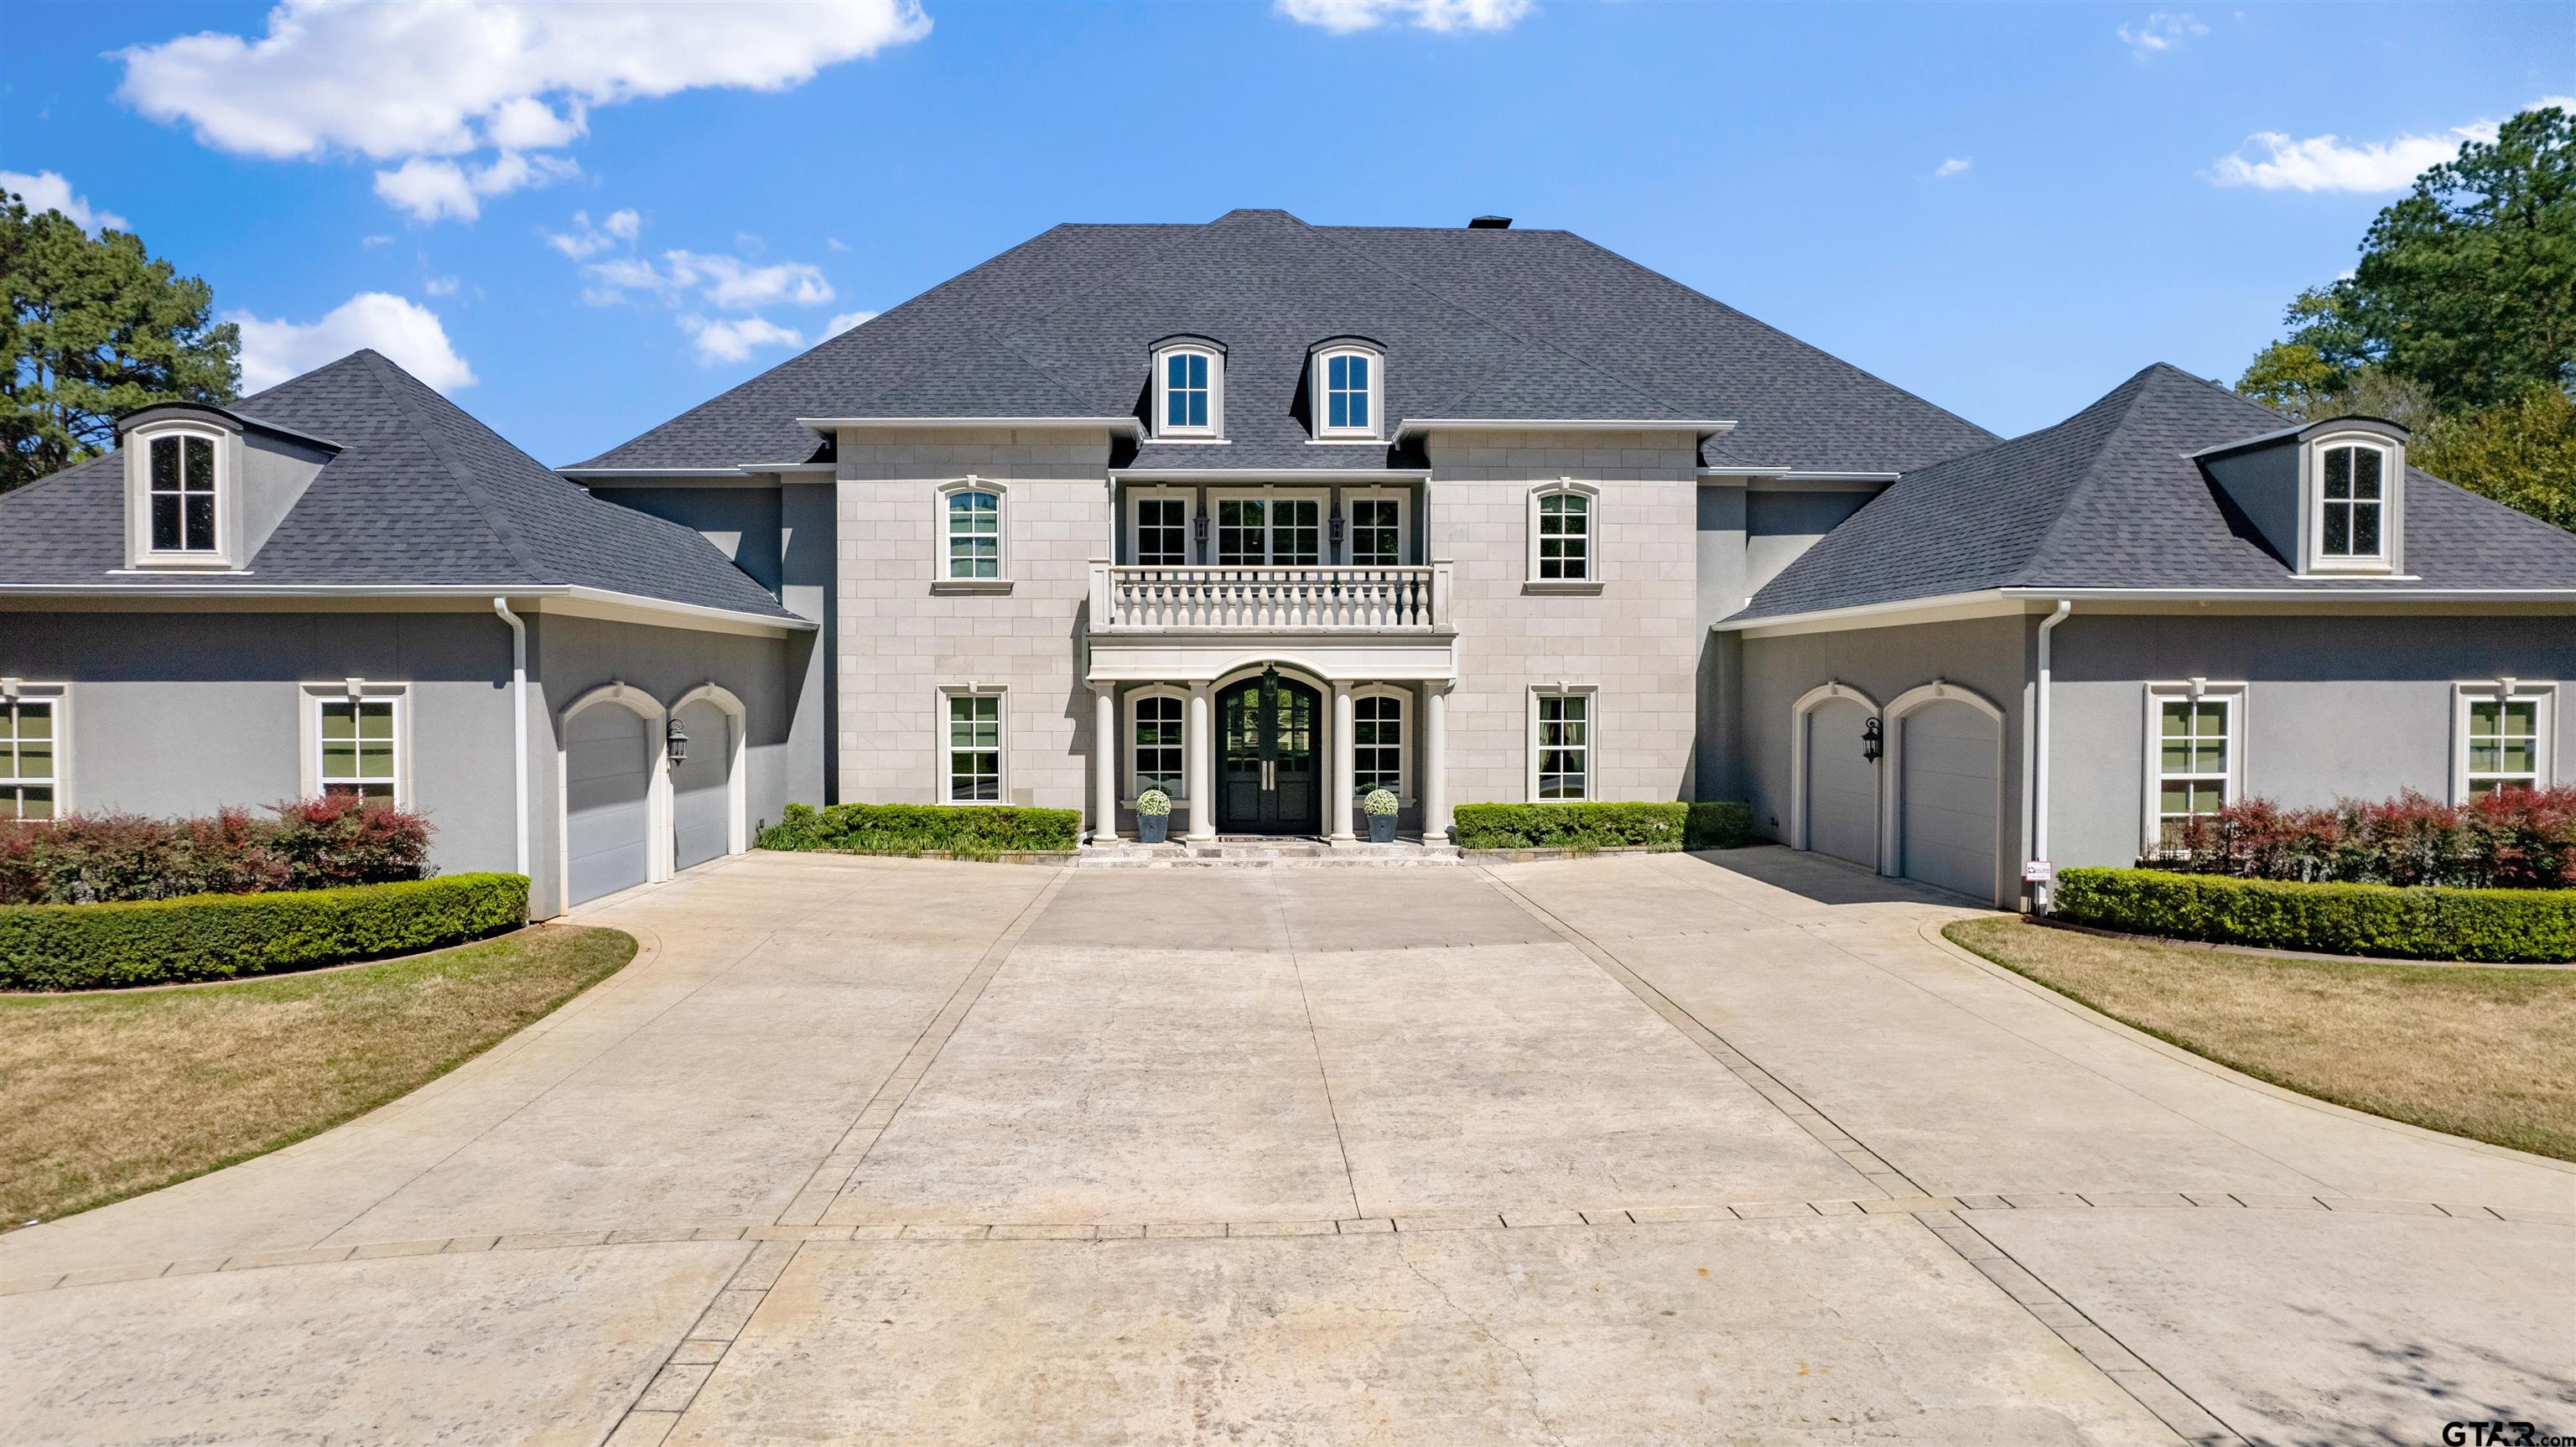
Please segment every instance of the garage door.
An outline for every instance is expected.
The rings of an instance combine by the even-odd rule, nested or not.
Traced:
[[[713,704],[701,701],[685,705],[677,711],[679,724],[689,740],[686,759],[673,771],[676,868],[683,869],[721,857],[729,851],[731,810],[728,772],[732,757],[729,717]]]
[[[1897,808],[1901,872],[1907,877],[1986,902],[1995,901],[1997,885],[2000,725],[1980,709],[1955,701],[1935,701],[1909,713],[1897,725],[1902,730]]]
[[[575,904],[647,881],[649,864],[648,805],[652,744],[644,718],[626,708],[607,703],[585,709],[570,720],[567,731],[567,802],[568,902]]]
[[[1808,714],[1806,756],[1807,845],[1809,849],[1869,867],[1876,868],[1876,765],[1864,756],[1863,727],[1869,711],[1854,701],[1839,698],[1826,700]]]

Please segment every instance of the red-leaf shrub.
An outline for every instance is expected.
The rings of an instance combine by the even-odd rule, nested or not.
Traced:
[[[127,813],[65,815],[49,823],[0,822],[0,904],[72,904],[309,889],[425,878],[430,827],[422,816],[383,803],[342,796],[280,803],[273,819],[256,818],[245,809],[227,808],[211,816],[168,820]]]
[[[2153,868],[2254,879],[2486,888],[2576,888],[2576,786],[2545,790],[2503,789],[2458,805],[2443,804],[2411,790],[2391,801],[2340,800],[2326,808],[2285,809],[2266,799],[2243,799],[2214,815],[2194,819],[2178,833],[2174,851],[2141,861]]]

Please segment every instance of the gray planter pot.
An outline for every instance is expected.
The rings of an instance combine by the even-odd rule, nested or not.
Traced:
[[[1395,842],[1397,818],[1393,815],[1367,815],[1370,842],[1380,844]]]
[[[1143,843],[1156,844],[1166,842],[1170,819],[1170,815],[1139,815],[1138,820],[1138,837]]]

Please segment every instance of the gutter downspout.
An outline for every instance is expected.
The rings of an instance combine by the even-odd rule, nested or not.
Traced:
[[[2033,815],[2029,853],[2034,861],[2047,861],[2050,800],[2051,658],[2051,631],[2072,615],[2073,599],[2059,599],[2054,612],[2040,623],[2037,631],[2036,682],[2034,697],[2034,753],[2031,790]],[[2054,880],[2037,884],[2034,890],[2036,914],[2047,914]]]
[[[491,602],[496,613],[512,630],[512,697],[514,732],[515,838],[516,873],[530,875],[530,829],[529,825],[530,781],[526,703],[527,636],[524,620],[512,612],[505,597],[495,596]]]

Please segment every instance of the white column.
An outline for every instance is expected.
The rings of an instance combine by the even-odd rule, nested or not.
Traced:
[[[1188,826],[1185,838],[1198,841],[1212,841],[1217,837],[1211,685],[1205,681],[1191,684],[1186,716],[1185,763],[1188,796]]]
[[[1450,825],[1445,774],[1445,701],[1451,686],[1448,682],[1433,680],[1422,685],[1422,728],[1421,747],[1423,835],[1426,846],[1446,843]]]
[[[1094,775],[1094,839],[1105,844],[1117,840],[1115,827],[1118,790],[1120,745],[1114,684],[1095,684]]]
[[[1355,786],[1355,711],[1350,681],[1336,679],[1332,684],[1332,749],[1328,788],[1328,828],[1331,841],[1337,843],[1355,842],[1352,824],[1352,792]]]

